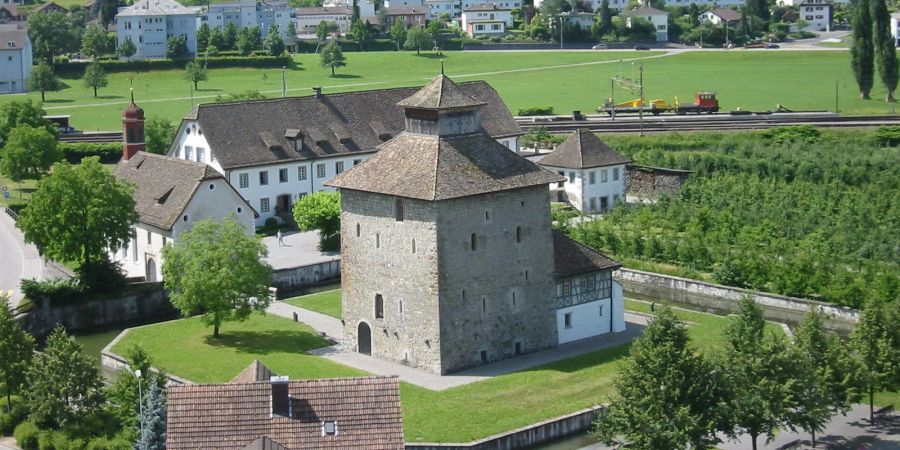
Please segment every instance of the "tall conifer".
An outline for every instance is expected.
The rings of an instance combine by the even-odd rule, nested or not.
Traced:
[[[898,83],[898,63],[894,39],[891,34],[891,20],[885,0],[870,0],[874,53],[880,78],[884,84],[887,92],[885,101],[890,102],[894,100],[893,93]]]
[[[857,0],[852,21],[853,25],[853,45],[851,49],[851,63],[862,99],[869,99],[874,79],[874,50],[872,38],[872,20],[870,12],[870,0]]]

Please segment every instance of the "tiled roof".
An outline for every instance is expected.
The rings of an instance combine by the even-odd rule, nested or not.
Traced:
[[[19,17],[18,9],[16,4],[0,4],[0,9],[5,9],[12,18],[16,18]]]
[[[272,377],[277,375],[266,366],[256,359],[250,365],[232,379],[231,383],[242,383],[252,382],[269,381]]]
[[[5,29],[0,29],[0,50],[19,50],[24,48],[25,43],[28,38],[28,34],[27,30],[21,29],[3,28]]]
[[[228,450],[268,448],[251,445],[267,443],[259,438],[268,438],[270,449],[286,448],[290,450],[311,449],[404,449],[404,441],[398,381],[396,377],[364,377],[292,381],[288,382],[290,412],[284,416],[272,414],[272,383],[265,382],[210,385],[187,385],[170,387],[168,391],[168,421],[166,447],[170,450]],[[337,434],[323,435],[323,422],[336,421]]]
[[[714,8],[707,11],[717,16],[721,19],[727,22],[731,22],[740,21],[742,17],[741,13],[732,9],[728,8]]]
[[[398,102],[398,106],[405,108],[430,109],[441,109],[474,108],[485,104],[485,102],[474,98],[463,90],[446,76],[441,74],[414,94],[407,98]]]
[[[65,8],[51,1],[43,4],[36,9],[37,12],[54,11],[68,12],[68,9]]]
[[[204,104],[198,106],[184,120],[197,120],[216,158],[225,170],[251,166],[372,152],[385,141],[401,133],[405,126],[404,110],[396,103],[418,92],[419,88],[412,87],[270,100]],[[458,85],[463,91],[474,98],[487,104],[480,109],[484,128],[494,138],[522,135],[522,131],[496,92],[483,80]],[[303,143],[301,150],[296,151],[285,135],[289,129],[300,130]]]
[[[620,263],[570,238],[561,232],[553,229],[554,256],[555,262],[554,276],[558,278],[565,278],[607,269],[617,269],[621,267]]]
[[[352,11],[350,9],[343,7],[302,7],[300,8],[296,8],[297,15],[300,16],[325,15],[352,15]]]
[[[196,15],[194,11],[173,0],[139,0],[132,5],[122,9],[118,12],[117,17],[138,16],[156,16],[179,15]]]
[[[113,173],[118,178],[133,183],[135,187],[134,197],[136,210],[140,221],[167,230],[171,229],[191,199],[202,181],[214,179],[223,179],[222,175],[209,165],[141,151],[126,161],[121,159]]]
[[[384,8],[386,13],[388,16],[405,15],[422,15],[426,14],[427,8],[423,7],[401,6],[396,6],[394,7],[388,7]]]
[[[665,15],[669,14],[665,11],[664,11],[649,7],[642,7],[623,12],[623,15],[628,16],[642,16]]]
[[[494,3],[484,4],[473,5],[465,9],[464,8],[464,12],[491,11],[510,11],[510,9],[501,7]]]
[[[630,163],[630,159],[614,151],[604,143],[592,132],[586,129],[580,129],[572,134],[551,153],[538,161],[540,165],[555,167],[575,169],[582,169]]]

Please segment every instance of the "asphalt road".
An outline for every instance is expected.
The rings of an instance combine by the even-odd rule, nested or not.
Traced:
[[[19,281],[22,277],[24,272],[24,253],[14,230],[10,228],[10,219],[4,214],[0,213],[4,216],[0,220],[0,259],[0,291],[14,290],[14,295],[13,304],[17,305],[20,294],[19,290]]]

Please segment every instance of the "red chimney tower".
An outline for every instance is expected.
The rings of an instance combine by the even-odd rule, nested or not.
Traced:
[[[133,88],[131,94],[131,102],[127,108],[123,111],[123,160],[127,161],[139,151],[145,151],[144,111],[134,103]]]

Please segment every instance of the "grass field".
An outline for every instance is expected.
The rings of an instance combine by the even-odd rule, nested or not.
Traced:
[[[320,292],[303,296],[296,297],[284,300],[286,303],[323,314],[340,319],[342,315],[341,292],[340,288],[328,291]]]
[[[613,388],[612,382],[621,359],[627,355],[629,346],[625,345],[584,355],[559,362],[439,392],[432,391],[405,383],[401,384],[401,391],[406,439],[410,442],[464,442],[512,429],[608,401]],[[131,343],[140,342],[153,357],[156,364],[170,372],[198,382],[227,382],[254,359],[258,359],[278,373],[295,379],[360,375],[360,371],[303,353],[307,350],[327,344],[306,326],[279,317],[254,315],[248,322],[224,324],[221,339],[212,340],[210,328],[203,327],[197,318],[164,323],[132,330],[113,350],[122,354]],[[690,324],[689,331],[693,344],[706,353],[719,348],[727,320],[719,316],[676,309],[677,314]],[[339,309],[338,290],[293,299],[291,303],[315,305],[322,311]],[[633,311],[648,312],[650,307],[643,302],[627,301],[626,308]],[[878,397],[879,404],[896,403],[900,400],[897,394]],[[771,332],[780,333],[782,328],[775,324],[768,324]]]
[[[745,52],[736,50],[691,52],[659,57],[661,53],[600,51],[538,52],[444,52],[446,73],[458,81],[481,79],[487,81],[498,90],[511,110],[532,106],[553,106],[559,114],[578,110],[589,113],[610,96],[610,77],[618,74],[637,79],[637,66],[630,61],[644,57],[646,97],[671,100],[677,96],[684,100],[692,99],[694,91],[707,90],[718,92],[723,109],[772,110],[779,104],[794,110],[818,110],[835,109],[835,82],[839,87],[839,107],[842,112],[866,114],[893,113],[895,105],[876,100],[857,100],[849,64],[849,53],[841,51],[793,51]],[[110,86],[100,91],[98,99],[75,78],[64,78],[67,87],[57,93],[48,93],[45,108],[49,114],[72,114],[72,125],[81,130],[115,130],[119,128],[121,110],[128,101],[128,77],[134,74],[135,98],[149,115],[161,115],[177,121],[191,109],[191,85],[180,70],[109,74]],[[439,56],[429,53],[418,56],[411,52],[379,52],[375,53],[346,53],[348,64],[333,78],[318,65],[318,54],[295,55],[295,66],[287,69],[285,76],[290,95],[310,95],[312,86],[324,86],[326,93],[424,84],[440,71]],[[214,101],[215,96],[247,90],[258,90],[270,96],[281,96],[281,69],[210,69],[209,81],[200,83],[200,90],[193,93],[194,103]],[[616,99],[637,97],[635,93],[616,90]],[[0,96],[0,102],[21,99],[22,95]],[[872,97],[878,99],[884,94],[877,82]],[[40,94],[32,93],[28,97],[37,100]]]

